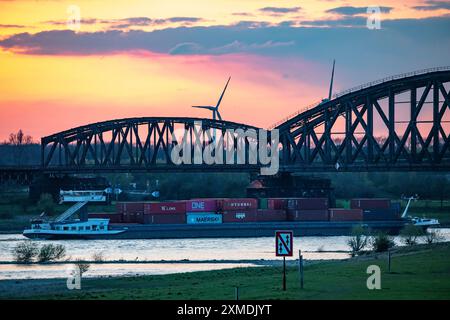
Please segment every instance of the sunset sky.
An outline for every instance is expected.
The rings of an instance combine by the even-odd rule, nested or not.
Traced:
[[[5,140],[10,133],[21,128],[37,140],[43,136],[76,126],[109,119],[142,116],[177,116],[210,117],[210,112],[189,107],[193,105],[215,104],[228,77],[233,77],[221,106],[223,119],[266,127],[305,106],[327,96],[332,62],[336,58],[335,92],[390,75],[431,67],[450,65],[450,1],[424,0],[319,1],[207,0],[126,1],[82,0],[63,1],[55,0],[0,0],[0,141]],[[368,5],[378,5],[381,10],[381,30],[369,30],[366,26]],[[80,9],[80,29],[69,23],[74,15],[73,6]]]

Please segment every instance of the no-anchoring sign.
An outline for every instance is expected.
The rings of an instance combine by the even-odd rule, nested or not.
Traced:
[[[276,242],[275,240],[276,246],[276,256],[293,256],[293,231],[276,231]]]

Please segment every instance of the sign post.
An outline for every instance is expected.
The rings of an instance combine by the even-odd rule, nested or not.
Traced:
[[[293,231],[276,231],[275,236],[275,248],[276,256],[282,256],[283,258],[283,291],[286,291],[286,262],[285,257],[288,256],[292,256],[293,254]]]

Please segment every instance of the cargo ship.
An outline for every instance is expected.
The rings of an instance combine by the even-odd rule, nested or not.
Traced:
[[[29,238],[52,239],[140,239],[254,237],[273,236],[276,230],[292,230],[296,236],[323,236],[350,235],[353,227],[359,225],[372,232],[383,232],[395,235],[407,224],[415,224],[425,229],[431,226],[439,225],[438,221],[433,219],[407,218],[407,213],[412,197],[401,215],[400,203],[394,203],[387,199],[351,199],[349,208],[329,208],[328,198],[242,198],[238,199],[220,198],[176,201],[150,202],[117,202],[115,213],[87,213],[86,202],[76,204],[52,222],[46,222],[41,220],[33,221],[31,228],[24,231],[23,235]],[[72,218],[77,211],[81,212],[78,219]]]

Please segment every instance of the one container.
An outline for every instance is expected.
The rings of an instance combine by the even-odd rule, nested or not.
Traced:
[[[114,213],[89,213],[88,216],[90,218],[94,218],[109,219],[109,222],[112,223],[121,223],[122,221],[122,214]]]
[[[185,224],[186,222],[186,215],[182,213],[173,213],[169,214],[148,214],[144,215],[144,224]]]
[[[370,210],[363,210],[363,219],[369,221],[375,221],[392,220],[396,220],[400,218],[400,214],[391,209],[374,209]]]
[[[211,214],[193,213],[190,213],[186,214],[186,220],[188,224],[218,224],[222,223],[222,215],[220,214]]]
[[[287,219],[287,214],[285,210],[281,210],[263,209],[259,209],[261,210],[257,210],[256,221],[260,222],[269,221],[286,221]]]
[[[352,199],[350,203],[350,207],[353,209],[361,209],[365,210],[376,209],[390,209],[391,205],[391,200],[389,199],[368,199],[362,198],[360,199]]]
[[[328,221],[329,219],[329,215],[328,210],[288,210],[287,215],[287,219],[290,221]]]
[[[217,200],[215,199],[197,199],[193,200],[190,200],[186,201],[186,212],[213,212],[217,211]]]
[[[122,216],[122,222],[127,223],[144,223],[144,214],[142,213],[132,213],[124,212]]]
[[[145,203],[144,206],[144,214],[172,214],[177,213],[182,214],[186,213],[186,203],[183,201],[167,201],[165,202],[157,202]]]
[[[268,209],[277,210],[285,210],[287,206],[287,199],[279,198],[269,198],[268,201]]]
[[[288,199],[287,208],[291,210],[323,210],[328,209],[328,199],[326,198],[295,198],[291,199]]]
[[[116,205],[116,212],[121,214],[126,213],[143,213],[144,211],[144,203],[142,202],[117,202]]]
[[[268,199],[266,198],[259,198],[258,201],[259,202],[258,207],[260,209],[268,209]]]
[[[233,222],[256,222],[257,215],[257,211],[255,210],[235,210],[231,211],[224,211],[222,214],[222,219],[224,223]]]
[[[329,209],[329,220],[332,221],[362,221],[363,219],[363,210],[359,209],[342,209],[332,208],[334,209]]]
[[[257,209],[258,203],[256,199],[250,198],[242,198],[240,199],[226,199],[220,200],[221,206],[220,204],[220,209],[224,211],[236,210],[240,210]]]

